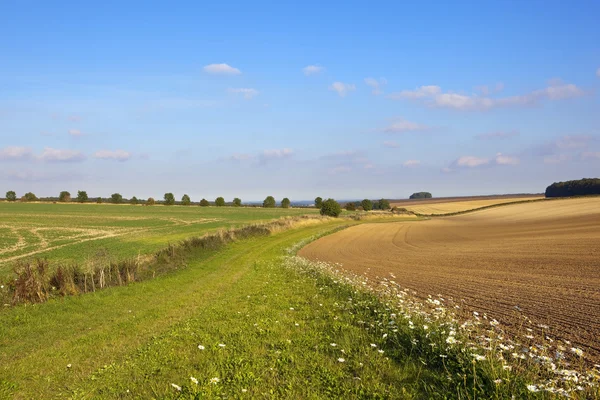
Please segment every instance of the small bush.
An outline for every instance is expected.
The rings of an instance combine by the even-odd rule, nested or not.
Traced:
[[[79,190],[77,196],[77,201],[81,203],[88,201],[88,195],[86,191],[83,191]]]
[[[123,199],[122,195],[118,193],[115,193],[111,195],[111,202],[115,204],[119,204],[122,203]]]
[[[59,195],[59,201],[62,202],[70,202],[71,200],[71,196],[69,192],[67,191],[61,191]]]
[[[348,211],[355,211],[356,209],[356,205],[352,202],[350,202],[345,205],[345,209]]]
[[[218,208],[219,207],[225,206],[225,201],[223,197],[217,197],[215,200],[215,204]]]
[[[146,203],[144,203],[148,206],[152,206],[155,205],[155,199],[151,197],[149,197],[146,201]]]
[[[164,196],[164,204],[167,205],[174,205],[175,203],[175,198],[173,194],[174,193],[165,193]]]
[[[319,209],[321,208],[323,201],[324,200],[320,197],[316,197],[315,200],[315,207]]]
[[[291,203],[289,199],[290,198],[284,198],[281,202],[281,207],[284,208],[289,208]]]
[[[342,209],[339,203],[333,199],[329,198],[331,199],[324,200],[321,207],[320,214],[333,217],[337,217],[341,214],[342,210]]]
[[[184,194],[182,197],[181,201],[181,205],[188,206],[191,204],[191,200],[189,196],[190,195]]]
[[[370,211],[373,209],[373,205],[372,201],[368,199],[364,199],[361,203],[361,205],[364,211]]]
[[[242,203],[241,199],[236,197],[236,198],[233,199],[233,206],[238,207],[239,207],[243,204]]]
[[[135,205],[136,205],[140,202],[139,201],[136,196],[133,196],[130,200],[130,204]]]
[[[16,201],[17,197],[15,192],[13,191],[7,191],[6,194],[6,200],[9,201]]]
[[[209,201],[203,198],[200,202],[199,205],[203,207],[208,207],[210,205]]]

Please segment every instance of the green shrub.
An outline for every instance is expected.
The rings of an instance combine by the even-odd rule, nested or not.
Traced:
[[[122,203],[123,199],[122,195],[118,193],[113,193],[111,196],[111,202],[115,204],[118,204]]]
[[[335,217],[338,217],[342,211],[342,209],[339,203],[333,199],[329,198],[322,203],[320,211],[320,214],[323,215]]]
[[[361,205],[364,211],[370,211],[373,209],[373,205],[372,201],[368,199],[364,199],[361,203]]]
[[[210,205],[208,201],[207,200],[203,198],[200,202],[200,204],[199,205],[203,207],[208,207]]]
[[[315,207],[319,209],[321,208],[323,201],[324,200],[320,197],[316,197],[315,200]]]
[[[345,209],[348,211],[354,211],[356,210],[356,206],[354,202],[348,202],[347,204],[346,202]]]
[[[289,199],[290,198],[284,198],[281,202],[281,207],[284,208],[289,208],[291,203]]]
[[[225,201],[223,197],[217,197],[215,200],[215,204],[217,207],[221,207],[225,206]]]
[[[62,202],[70,202],[71,200],[71,196],[69,192],[67,191],[61,191],[59,195],[59,201]]]
[[[263,207],[268,208],[273,208],[276,206],[276,202],[273,196],[267,196],[263,202]]]
[[[17,197],[15,192],[13,191],[7,191],[6,194],[6,200],[9,201],[16,201]]]
[[[77,196],[77,201],[81,203],[88,201],[88,195],[86,191],[83,191],[79,190]]]
[[[236,198],[233,199],[233,205],[236,207],[240,207],[242,204],[241,199],[236,197]]]
[[[38,201],[38,199],[36,195],[31,192],[27,192],[21,199],[21,201],[29,202]]]
[[[173,194],[174,193],[165,193],[164,196],[164,204],[167,205],[171,205],[175,204],[175,198]]]
[[[189,196],[190,195],[185,194],[182,196],[181,203],[182,205],[187,206],[191,204],[191,200]]]
[[[144,203],[148,206],[152,206],[155,205],[155,199],[151,197],[149,197],[146,201],[146,203]]]

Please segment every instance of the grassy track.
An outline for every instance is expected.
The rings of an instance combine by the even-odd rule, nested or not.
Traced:
[[[123,205],[67,204],[41,204],[0,202],[0,227],[3,233],[0,239],[0,275],[8,273],[16,260],[24,258],[47,257],[57,260],[83,262],[90,258],[98,259],[99,250],[107,257],[118,259],[150,253],[164,247],[167,243],[221,229],[288,216],[316,213],[314,209],[272,209],[254,208],[179,206],[168,207],[160,206],[147,207]]]
[[[0,313],[0,397],[29,398],[151,398],[176,397],[190,389],[210,395],[225,395],[235,398],[335,398],[345,396],[368,398],[411,398],[433,381],[433,376],[408,360],[400,366],[369,347],[377,338],[350,322],[351,317],[335,308],[346,297],[345,293],[323,292],[314,281],[290,272],[273,263],[285,248],[302,239],[336,228],[348,221],[336,221],[327,224],[296,229],[264,238],[238,242],[217,253],[195,257],[184,270],[158,279],[81,296],[65,298],[34,306],[13,308]],[[183,387],[183,392],[176,391],[171,382]],[[210,378],[220,378],[220,383],[210,384]],[[192,376],[200,381],[197,386],[190,381]]]

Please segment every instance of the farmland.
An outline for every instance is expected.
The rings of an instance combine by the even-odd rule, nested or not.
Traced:
[[[150,253],[163,247],[170,242],[174,242],[192,236],[196,236],[219,229],[239,226],[245,224],[269,220],[280,217],[316,213],[315,209],[274,209],[254,208],[179,206],[170,207],[158,206],[149,207],[124,205],[10,203],[0,201],[0,228],[3,232],[0,238],[0,276],[10,271],[11,264],[20,259],[38,257],[46,257],[57,260],[83,262],[90,257],[96,257],[100,251],[116,259]]]
[[[517,316],[519,310],[533,321],[533,327],[547,326],[552,335],[568,340],[582,347],[596,360],[600,359],[600,276],[600,201],[596,198],[587,198],[518,204],[488,209],[457,216],[432,219],[428,221],[382,224],[363,224],[321,239],[303,248],[299,254],[310,259],[342,264],[343,268],[374,279],[386,278],[415,291],[423,298],[434,294],[453,300],[465,310],[483,313],[512,325],[517,334],[521,334]]]
[[[521,202],[544,199],[543,195],[516,195],[512,196],[487,196],[465,197],[441,198],[414,200],[408,200],[392,201],[390,205],[404,208],[415,213],[426,215],[434,215],[456,213],[463,212],[480,208],[517,202]]]

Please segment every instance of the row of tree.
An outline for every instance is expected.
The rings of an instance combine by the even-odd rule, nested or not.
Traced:
[[[351,202],[347,202],[345,205],[346,210],[351,211],[362,210],[366,211],[377,210],[387,210],[391,209],[389,201],[385,199],[382,199],[373,201],[369,199],[365,199],[361,201]],[[321,209],[324,201],[320,196],[315,199],[315,207]]]
[[[589,195],[600,195],[600,178],[584,178],[584,179],[561,182],[556,182],[547,187],[545,193],[545,197],[565,197]]]
[[[139,204],[152,205],[156,204],[156,200],[151,197],[144,201],[139,199],[135,196],[128,200],[124,199],[122,195],[118,193],[113,193],[108,201],[115,204],[122,204],[127,202],[134,205]],[[176,205],[176,200],[174,194],[169,192],[164,194],[162,205]],[[78,191],[75,200],[80,203],[85,203],[91,201],[86,191]],[[70,192],[66,191],[61,191],[58,197],[58,202],[72,202],[72,198]],[[273,196],[268,196],[263,202],[263,207],[268,208],[272,208],[276,207],[277,203]],[[39,201],[36,195],[30,192],[22,196],[20,200],[26,202]],[[188,206],[192,204],[191,198],[188,194],[184,194],[178,204]],[[218,207],[226,206],[226,200],[222,197],[217,197],[213,204]],[[13,191],[8,191],[5,198],[9,201],[17,201],[17,194]],[[282,208],[290,208],[291,202],[287,197],[282,199],[280,204]],[[242,206],[242,200],[236,197],[232,200],[231,205],[238,207]],[[210,206],[210,202],[203,198],[198,204],[201,206]],[[102,203],[103,199],[99,197],[94,200],[98,203]]]

